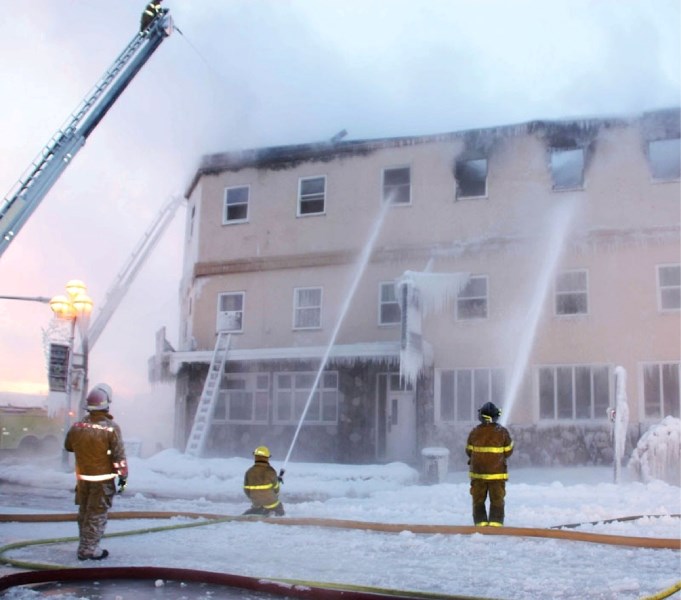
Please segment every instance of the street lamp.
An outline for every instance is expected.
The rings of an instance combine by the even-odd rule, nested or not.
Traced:
[[[71,280],[66,285],[66,295],[59,295],[52,297],[49,301],[49,306],[57,318],[70,322],[70,337],[69,344],[71,351],[69,355],[67,375],[66,390],[65,429],[66,433],[71,426],[72,402],[72,392],[74,387],[80,390],[80,400],[78,404],[79,409],[88,386],[88,335],[89,317],[92,311],[94,303],[87,293],[86,285],[81,280]],[[79,332],[81,345],[80,355],[75,353],[75,332],[77,328]],[[62,459],[64,464],[68,466],[68,453],[64,451]]]

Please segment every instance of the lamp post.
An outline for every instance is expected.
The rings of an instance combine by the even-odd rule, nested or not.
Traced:
[[[52,297],[49,301],[49,306],[57,318],[70,322],[70,334],[69,345],[71,349],[68,364],[66,389],[65,432],[71,427],[72,406],[72,394],[74,387],[80,391],[78,406],[79,410],[88,385],[88,335],[89,317],[94,305],[92,300],[87,294],[86,284],[79,280],[71,280],[66,285],[66,295],[59,295]],[[80,354],[75,354],[75,335],[78,329],[80,340]],[[68,466],[68,454],[65,450],[62,457],[63,466]]]

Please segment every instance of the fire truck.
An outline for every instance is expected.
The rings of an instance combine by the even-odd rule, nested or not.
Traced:
[[[48,416],[47,408],[16,406],[11,405],[0,405],[0,451],[17,451],[23,454],[53,454],[59,451],[65,435],[63,415]]]

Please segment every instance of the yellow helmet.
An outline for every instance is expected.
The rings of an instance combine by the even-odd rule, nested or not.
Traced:
[[[259,446],[253,451],[254,456],[259,456],[264,457],[270,459],[271,455],[269,448],[265,446]]]

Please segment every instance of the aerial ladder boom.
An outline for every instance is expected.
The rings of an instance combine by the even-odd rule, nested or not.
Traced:
[[[123,299],[134,279],[148,257],[156,246],[167,227],[173,219],[177,209],[183,200],[182,196],[174,194],[161,209],[137,245],[110,287],[100,310],[87,331],[87,336],[90,350],[92,348]]]
[[[155,19],[143,34],[137,33],[66,122],[54,135],[0,204],[0,257],[14,238],[67,167],[104,116],[162,42],[172,31],[172,20],[167,11]]]

